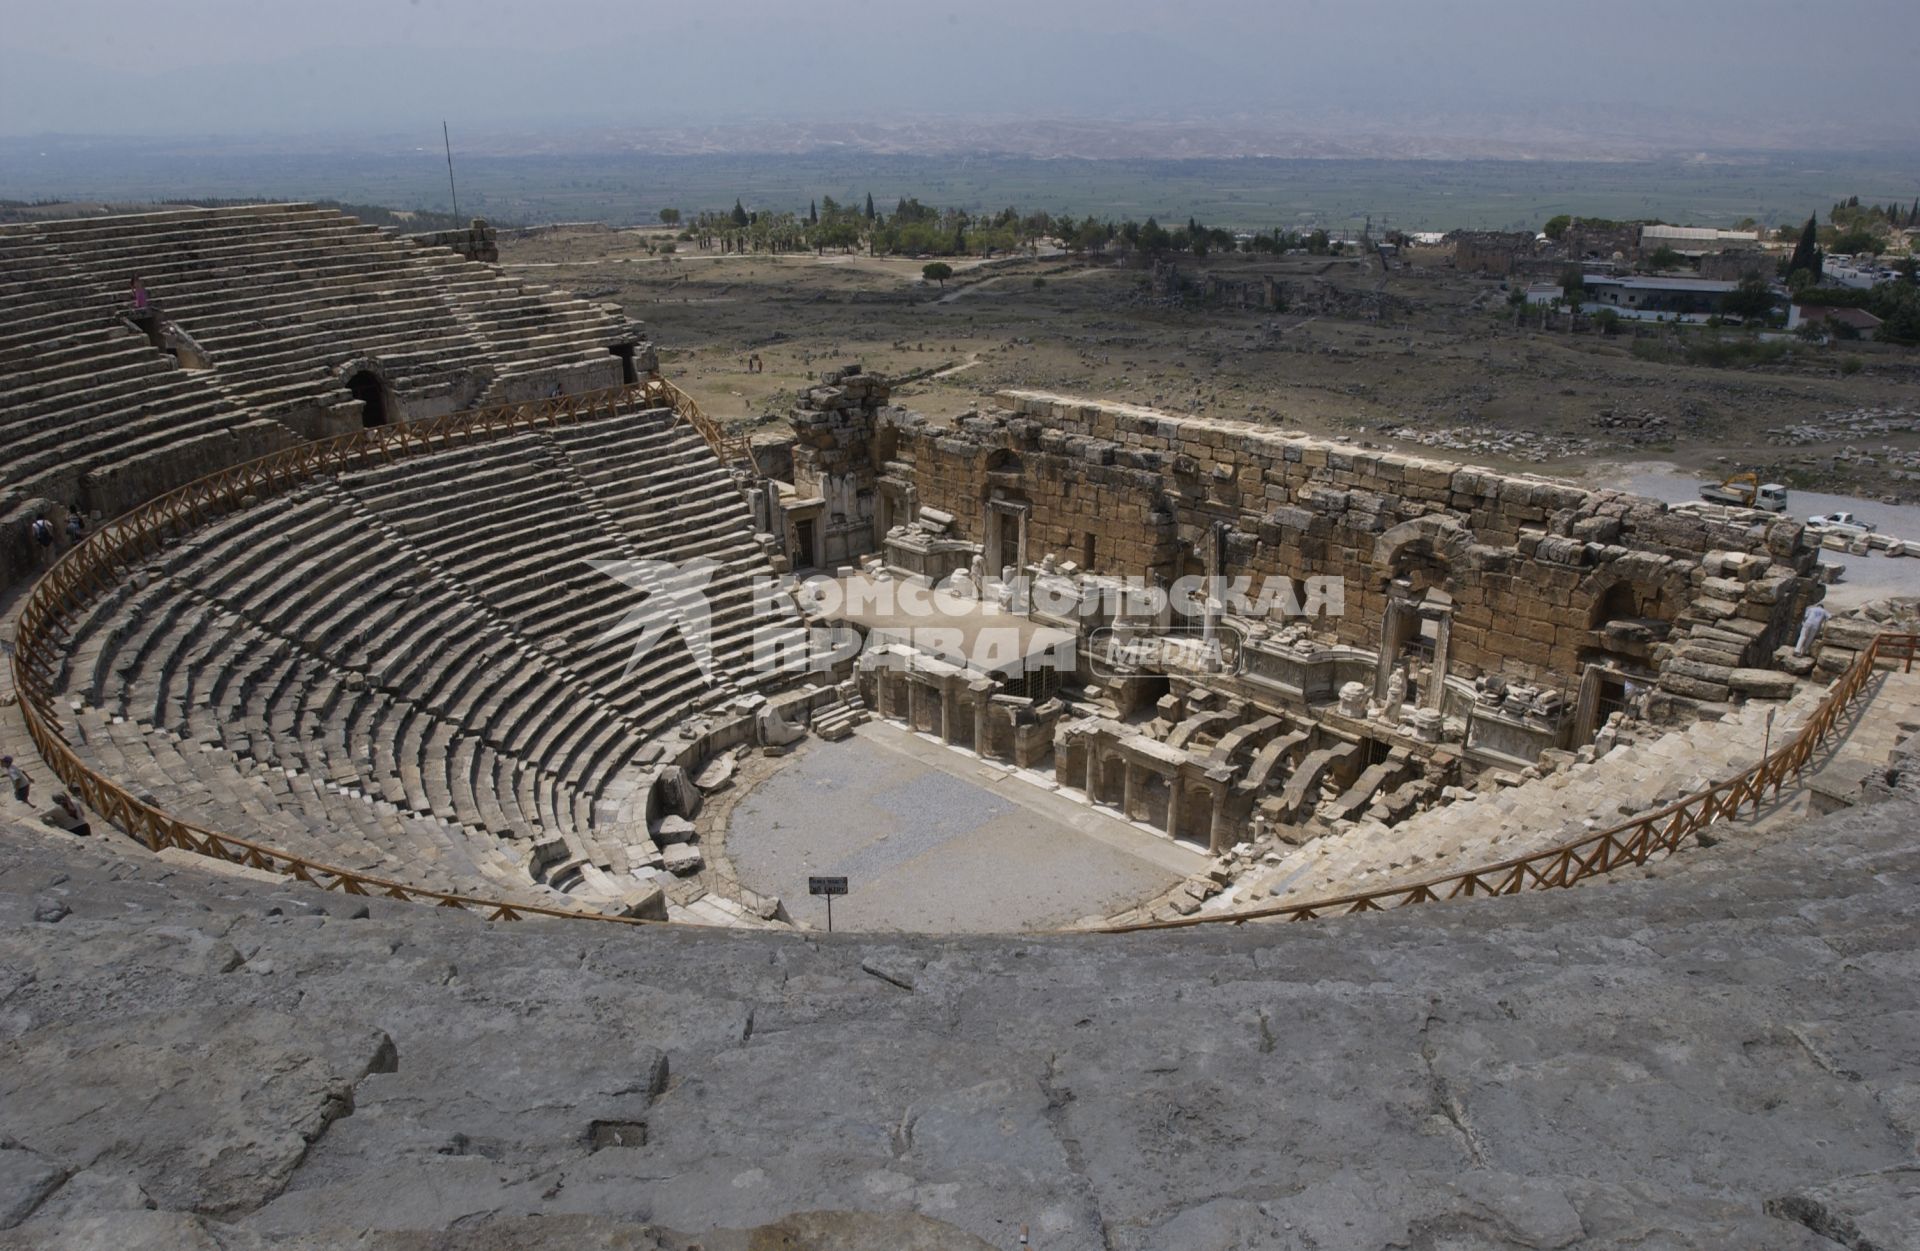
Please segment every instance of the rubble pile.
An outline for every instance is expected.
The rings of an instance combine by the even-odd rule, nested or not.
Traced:
[[[1837,410],[1826,412],[1807,422],[1787,426],[1770,428],[1765,433],[1766,441],[1772,446],[1796,446],[1845,440],[1852,444],[1865,437],[1920,431],[1920,414],[1906,408],[1894,409],[1864,408],[1847,411]]]
[[[1590,438],[1547,435],[1528,431],[1514,431],[1485,426],[1462,426],[1427,428],[1408,425],[1389,428],[1381,432],[1387,437],[1447,450],[1497,456],[1530,463],[1545,463],[1553,459],[1592,453],[1601,447],[1600,441]]]

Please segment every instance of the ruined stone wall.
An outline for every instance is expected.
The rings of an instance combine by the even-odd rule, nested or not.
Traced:
[[[1271,275],[1233,276],[1203,271],[1191,277],[1183,275],[1175,262],[1154,257],[1148,273],[1147,297],[1150,302],[1162,304],[1177,304],[1192,302],[1238,308],[1278,311],[1287,306],[1287,287]]]
[[[1698,259],[1698,276],[1709,280],[1738,282],[1752,272],[1769,278],[1773,275],[1775,262],[1773,258],[1756,249],[1735,249],[1701,255]]]
[[[1027,504],[1027,560],[1051,553],[1108,574],[1174,576],[1206,572],[1216,523],[1224,526],[1225,574],[1256,577],[1337,576],[1345,586],[1346,614],[1332,626],[1346,643],[1378,648],[1391,578],[1410,567],[1436,572],[1455,605],[1451,660],[1455,673],[1504,673],[1536,681],[1573,676],[1602,643],[1594,614],[1622,601],[1669,624],[1674,641],[1738,618],[1748,642],[1731,648],[1745,664],[1770,651],[1814,592],[1805,574],[1815,557],[1799,523],[1731,524],[1672,511],[1655,501],[1266,430],[1245,424],[1177,418],[1137,407],[1015,391],[997,398],[1004,407],[940,431],[911,415],[888,413],[883,422],[897,437],[896,459],[910,464],[921,504],[950,512],[964,537],[983,542],[989,498]]]
[[[1533,258],[1536,247],[1535,235],[1527,232],[1487,232],[1461,231],[1453,235],[1455,268],[1461,271],[1505,275],[1513,272],[1519,262]]]
[[[413,234],[406,237],[421,246],[450,248],[468,260],[487,263],[498,263],[499,253],[496,232],[484,218],[473,218],[467,228]]]
[[[1610,259],[1617,254],[1623,259],[1631,261],[1639,256],[1641,227],[1638,223],[1599,225],[1575,219],[1559,243],[1568,259]]]
[[[788,415],[794,436],[791,454],[792,481],[796,501],[820,500],[820,549],[815,555],[823,563],[840,563],[876,549],[875,523],[877,466],[886,458],[874,439],[876,415],[891,395],[888,383],[852,365],[822,375],[820,384],[808,389]]]

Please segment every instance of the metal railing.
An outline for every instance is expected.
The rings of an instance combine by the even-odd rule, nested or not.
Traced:
[[[1529,854],[1424,880],[1340,896],[1204,915],[1093,928],[1095,932],[1118,933],[1264,920],[1295,921],[1376,911],[1459,898],[1515,894],[1530,890],[1561,888],[1625,867],[1645,865],[1655,854],[1676,852],[1684,838],[1736,817],[1750,804],[1755,810],[1806,769],[1818,749],[1834,732],[1840,718],[1869,682],[1880,660],[1901,661],[1909,674],[1920,647],[1920,634],[1880,634],[1855,660],[1792,739],[1740,774],[1609,828]]]
[[[724,458],[745,441],[730,442],[681,389],[654,376],[634,385],[464,412],[418,422],[381,426],[299,445],[197,479],[107,522],[60,558],[34,585],[19,611],[12,667],[15,689],[27,731],[50,769],[81,802],[154,851],[175,847],[353,895],[390,897],[479,912],[490,919],[510,920],[529,915],[560,916],[634,924],[647,923],[639,919],[431,890],[383,877],[348,870],[181,820],[92,769],[74,752],[55,703],[60,648],[82,608],[123,581],[138,563],[159,552],[168,540],[256,500],[288,489],[317,475],[379,465],[503,436],[614,414],[624,406],[671,407]]]

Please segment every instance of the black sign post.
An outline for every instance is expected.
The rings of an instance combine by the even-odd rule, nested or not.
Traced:
[[[809,894],[816,896],[825,896],[827,901],[827,932],[832,933],[832,900],[834,896],[848,894],[848,880],[846,876],[809,876],[808,881]]]

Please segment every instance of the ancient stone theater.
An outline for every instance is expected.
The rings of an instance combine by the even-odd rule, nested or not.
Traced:
[[[1904,747],[1913,637],[1856,614],[1801,637],[1831,573],[1798,521],[1731,507],[1683,507],[1344,440],[1027,390],[986,395],[957,419],[928,418],[857,363],[824,372],[752,439],[709,420],[623,310],[518,281],[486,227],[410,239],[304,204],[164,211],[0,227],[0,573],[10,601],[9,749],[29,780],[3,847],[8,966],[0,981],[0,1224],[137,1245],[263,1245],[332,1229],[422,1230],[483,1218],[511,1245],[590,1245],[620,1222],[650,1223],[649,1247],[720,1229],[756,1246],[1029,1246],[1065,1247],[1554,1246],[1682,1228],[1687,1246],[1888,1247],[1886,1169],[1911,1168],[1913,1086],[1897,1076],[1893,948],[1868,936],[1913,910]],[[1641,1089],[1561,1135],[1538,1109],[1599,1085]],[[1652,1192],[1645,1127],[1672,1114],[1695,1127]],[[94,1082],[140,1126],[94,1130],[74,1091]],[[165,1116],[114,1083],[168,1090]],[[782,1084],[828,1054],[846,1070]],[[1550,1082],[1548,1055],[1592,1066]]]

